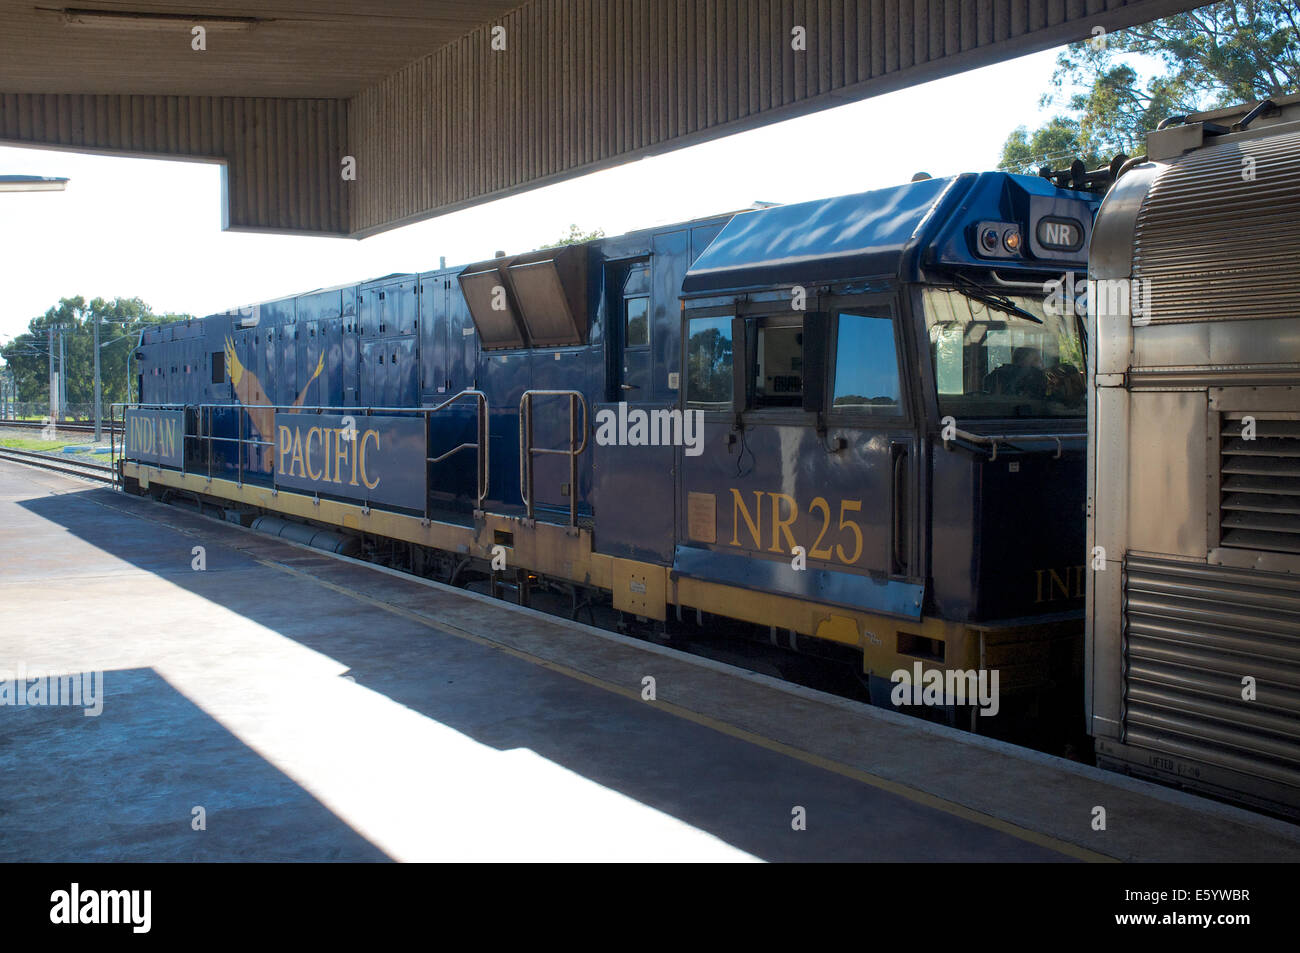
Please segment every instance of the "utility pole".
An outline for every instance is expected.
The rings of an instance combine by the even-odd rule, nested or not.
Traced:
[[[96,443],[102,440],[102,406],[100,368],[100,326],[98,310],[94,315],[94,326],[93,347],[94,355],[93,368],[95,439]]]
[[[49,414],[51,425],[57,425],[58,413],[58,384],[54,364],[55,360],[54,333],[55,326],[51,324],[48,328],[50,402]]]
[[[63,329],[61,326],[58,340],[59,344],[59,401],[61,413],[67,415],[67,390],[66,386],[67,378],[64,337]]]
[[[50,369],[50,418],[51,426],[57,426],[60,412],[66,393],[65,382],[66,374],[63,356],[63,331],[69,327],[63,324],[49,324],[48,329],[49,363]],[[55,358],[54,335],[55,331],[59,331],[59,353],[58,372],[55,371]]]

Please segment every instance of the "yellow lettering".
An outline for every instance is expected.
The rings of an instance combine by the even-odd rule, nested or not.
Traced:
[[[333,482],[338,483],[342,483],[341,468],[340,464],[346,462],[348,455],[349,441],[343,440],[344,429],[340,428],[334,431],[335,435],[335,450],[334,454],[335,464],[335,477]],[[353,482],[355,485],[355,478]]]
[[[357,445],[359,439],[354,431],[351,443],[353,444],[351,459],[351,478],[348,485],[354,486],[358,486],[357,473],[359,450]]]
[[[794,498],[786,494],[774,493],[768,493],[772,501],[772,545],[769,551],[776,552],[788,552],[797,545],[791,532],[789,526],[794,523],[798,515],[798,505]],[[790,516],[782,521],[780,514],[782,500],[790,503]],[[780,545],[780,537],[783,533],[788,544],[783,550]]]
[[[1034,569],[1035,581],[1035,603],[1039,603],[1056,601],[1058,597],[1068,599],[1086,597],[1087,566],[1072,566],[1064,568],[1064,578],[1056,569]]]
[[[321,433],[321,429],[317,427],[313,427],[308,430],[304,454],[304,464],[308,478],[314,482],[318,482],[322,479],[320,473],[311,471],[311,448],[313,433],[319,437]]]
[[[379,435],[377,431],[373,430],[367,430],[362,438],[358,454],[360,461],[361,479],[367,488],[372,490],[376,488],[380,482],[378,478],[372,484],[367,478],[365,466],[365,449],[366,443],[373,435],[376,449],[379,450]]]
[[[832,557],[832,549],[828,546],[822,550],[819,545],[829,529],[831,522],[831,511],[830,506],[826,499],[820,496],[813,499],[810,505],[809,512],[820,511],[823,516],[823,525],[821,531],[808,551],[808,556],[815,559],[828,560]]]
[[[856,540],[855,548],[851,557],[845,555],[842,544],[836,544],[836,552],[840,561],[848,565],[854,565],[862,554],[864,542],[862,531],[858,524],[852,520],[845,520],[845,511],[860,512],[862,508],[861,501],[842,500],[840,506],[839,528],[842,532],[846,528],[851,531]]]
[[[751,516],[744,503],[740,493],[736,488],[730,488],[733,496],[733,538],[730,544],[738,547],[742,545],[738,538],[739,524],[739,517],[743,517],[749,529],[753,542],[754,548],[761,549],[761,499],[763,491],[753,490],[756,500],[756,511],[758,515],[757,522]]]
[[[301,475],[305,480],[306,476],[302,455],[301,432],[295,429],[293,433],[292,454],[289,471],[290,475]]]
[[[278,474],[285,475],[284,463],[285,459],[289,454],[291,450],[292,440],[292,433],[289,427],[285,425],[279,425],[278,430],[279,444],[277,456],[278,460]]]

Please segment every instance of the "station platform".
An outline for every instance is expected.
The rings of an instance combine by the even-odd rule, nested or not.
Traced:
[[[1300,828],[1244,810],[868,706],[666,648],[302,546],[62,475],[0,462],[0,678],[102,672],[102,710],[96,716],[69,705],[0,704],[0,857],[1,861],[386,861],[463,860],[920,861],[1300,861]],[[1096,807],[1105,808],[1106,829],[1093,829]]]

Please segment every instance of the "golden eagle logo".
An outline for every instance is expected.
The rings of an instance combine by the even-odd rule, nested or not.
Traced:
[[[237,355],[233,340],[228,335],[225,340],[226,362],[234,392],[250,418],[254,430],[259,437],[272,443],[264,457],[263,470],[269,472],[273,469],[274,461],[273,431],[275,410],[267,406],[271,401],[257,376],[242,365]],[[314,371],[293,405],[293,412],[302,407],[312,384],[323,372],[324,353],[322,352]]]

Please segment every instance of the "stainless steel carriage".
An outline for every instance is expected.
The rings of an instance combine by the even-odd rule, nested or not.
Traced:
[[[1149,137],[1147,159],[1123,173],[1099,212],[1091,244],[1088,535],[1092,569],[1087,595],[1087,714],[1101,764],[1292,813],[1300,812],[1300,97],[1176,119]]]

